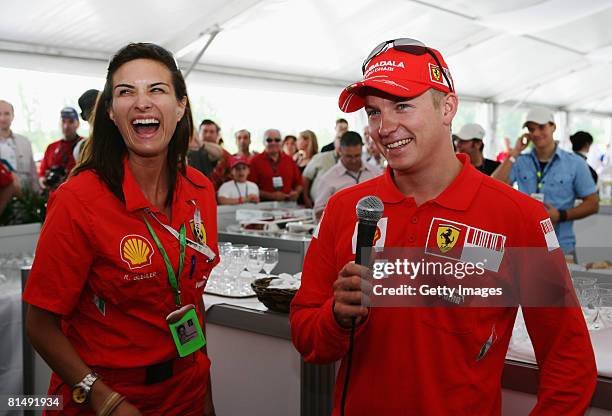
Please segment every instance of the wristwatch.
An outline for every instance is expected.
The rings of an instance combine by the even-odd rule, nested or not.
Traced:
[[[93,373],[89,373],[78,383],[73,386],[72,393],[72,398],[75,403],[80,404],[84,403],[88,398],[90,394],[92,386],[99,378],[98,374]]]

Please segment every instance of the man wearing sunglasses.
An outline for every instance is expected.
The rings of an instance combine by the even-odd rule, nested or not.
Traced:
[[[303,266],[301,286],[292,303],[290,320],[293,343],[308,362],[324,363],[342,360],[335,387],[333,415],[501,415],[501,376],[519,302],[540,368],[538,402],[531,415],[584,415],[596,384],[596,369],[589,335],[548,215],[541,204],[474,169],[467,155],[454,153],[450,130],[459,103],[450,73],[440,52],[411,39],[399,39],[378,45],[363,63],[363,80],[350,85],[340,94],[339,105],[344,112],[353,112],[365,107],[371,137],[389,163],[385,174],[334,194],[327,204],[319,227],[314,233]],[[408,249],[424,262],[447,261],[455,268],[485,257],[484,270],[506,288],[519,292],[519,301],[499,307],[466,307],[480,301],[473,296],[424,296],[427,307],[386,307],[384,302],[402,302],[402,298],[373,296],[361,276],[369,276],[367,269],[354,263],[357,222],[355,207],[364,196],[377,196],[384,204],[384,214],[378,222],[372,245],[384,255],[392,248]],[[521,255],[536,252],[538,269],[546,271],[545,276],[529,274],[536,261],[513,262],[508,252],[515,248],[530,248]],[[551,307],[552,302],[538,305],[539,295],[558,289],[568,307]],[[461,277],[451,274],[441,276],[447,284],[456,284]],[[469,276],[459,282],[479,285],[478,276]],[[347,366],[352,368],[347,382]]]
[[[260,197],[262,201],[296,201],[303,189],[302,177],[296,164],[291,157],[287,156],[282,150],[281,142],[282,140],[280,131],[276,129],[268,129],[264,134],[264,142],[265,146],[264,151],[254,156],[251,161],[251,171],[248,180],[257,184],[260,190]]]

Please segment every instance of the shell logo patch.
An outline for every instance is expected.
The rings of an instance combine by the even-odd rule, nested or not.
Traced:
[[[383,217],[378,221],[377,226],[373,240],[372,246],[374,247],[375,251],[379,251],[383,250],[385,246],[388,217]],[[356,252],[357,235],[358,227],[358,222],[356,221],[354,231],[352,237],[352,253],[355,254]]]
[[[193,220],[190,220],[189,224],[192,232],[192,234],[197,242],[201,244],[206,244],[207,240],[207,235],[203,223],[200,223],[198,228],[197,226],[197,229]]]
[[[121,240],[120,247],[120,254],[121,258],[129,267],[132,270],[151,265],[152,257],[154,253],[152,245],[145,237],[138,235],[127,235]]]
[[[438,247],[442,253],[446,253],[453,248],[459,239],[461,231],[461,229],[455,226],[448,224],[442,224],[438,226],[436,233],[437,237],[436,241]]]

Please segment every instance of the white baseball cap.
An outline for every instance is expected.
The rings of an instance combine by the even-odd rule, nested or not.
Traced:
[[[534,107],[529,110],[526,117],[523,127],[525,127],[528,122],[533,122],[540,125],[544,125],[548,123],[555,123],[554,118],[554,114],[550,109],[543,107]]]
[[[485,135],[485,131],[483,127],[476,123],[470,123],[465,125],[464,125],[456,135],[460,140],[467,141],[475,139],[483,140]]]

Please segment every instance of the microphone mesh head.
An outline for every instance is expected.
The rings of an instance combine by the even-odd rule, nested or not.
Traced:
[[[375,224],[380,220],[384,212],[384,204],[378,197],[374,196],[367,196],[360,199],[356,205],[356,209],[357,217],[359,222],[365,222]]]

